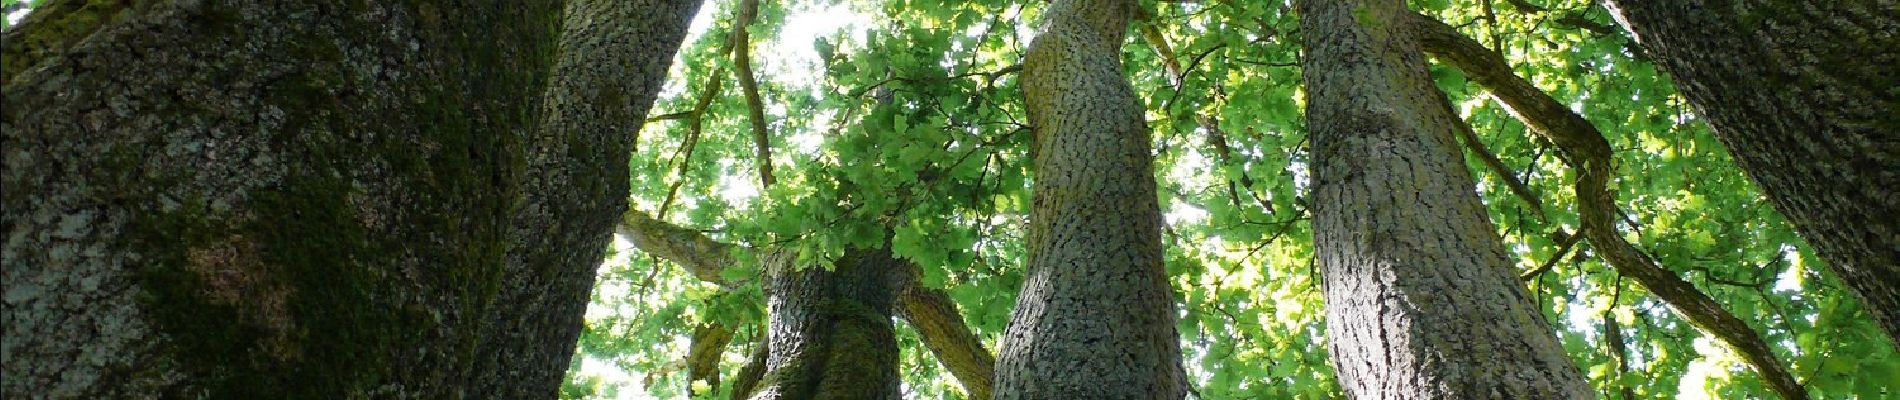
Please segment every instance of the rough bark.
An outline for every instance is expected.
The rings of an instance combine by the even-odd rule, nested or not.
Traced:
[[[1041,31],[1026,52],[1021,82],[1033,131],[1035,181],[1028,239],[1027,277],[1009,325],[997,365],[994,393],[997,399],[1094,398],[1180,399],[1186,395],[1172,294],[1162,262],[1161,227],[1149,133],[1139,101],[1121,69],[1120,50],[1137,3],[1126,0],[1058,0],[1048,6]]]
[[[991,390],[991,379],[994,369],[994,358],[962,318],[956,306],[942,290],[920,286],[914,274],[916,267],[901,259],[899,268],[911,272],[904,275],[895,312],[917,331],[924,343],[959,381],[973,399],[987,399]],[[638,210],[628,210],[619,232],[641,250],[678,263],[703,280],[725,286],[735,285],[723,278],[721,273],[732,261],[733,245],[712,240],[699,232],[658,221]],[[734,387],[739,399],[749,392],[747,374],[742,372]],[[757,367],[748,364],[747,371],[758,369],[757,374],[763,374],[764,362],[761,357]]]
[[[912,276],[899,296],[898,315],[917,331],[923,343],[965,388],[970,400],[987,400],[992,398],[993,379],[995,368],[995,359],[963,319],[953,300],[941,290],[919,286],[916,278]]]
[[[512,213],[512,234],[496,307],[485,328],[475,356],[484,378],[471,382],[471,392],[494,398],[542,397],[560,385],[578,339],[600,261],[626,205],[629,181],[627,165],[635,137],[657,96],[701,0],[566,0],[557,55],[542,102],[543,123],[523,142],[524,166],[513,177],[520,195]]]
[[[749,398],[754,400],[849,399],[900,399],[900,380],[897,369],[898,351],[890,317],[897,290],[904,279],[904,270],[888,249],[851,249],[829,270],[816,266],[800,269],[783,260],[793,257],[783,252],[772,255],[765,290],[768,296],[769,346],[764,374]]]
[[[1673,77],[1679,89],[1727,147],[1738,164],[1862,303],[1900,349],[1900,272],[1900,168],[1900,104],[1900,34],[1900,5],[1891,0],[1795,1],[1735,0],[1616,0],[1606,4],[1652,58]]]
[[[1589,238],[1597,252],[1622,275],[1633,278],[1696,326],[1737,351],[1750,366],[1760,373],[1764,382],[1785,399],[1804,399],[1808,397],[1803,387],[1777,358],[1772,349],[1754,329],[1725,309],[1717,302],[1625,240],[1615,224],[1618,213],[1614,194],[1607,187],[1615,175],[1614,160],[1608,140],[1592,123],[1515,74],[1502,56],[1460,33],[1453,27],[1430,17],[1414,13],[1406,16],[1407,23],[1419,32],[1424,48],[1442,61],[1459,69],[1497,96],[1511,113],[1537,133],[1556,144],[1578,176],[1575,188],[1581,225],[1579,234]]]
[[[0,203],[5,222],[4,397],[424,398],[548,396],[557,390],[612,214],[625,194],[597,198],[625,177],[584,175],[610,166],[572,164],[624,157],[625,137],[602,136],[615,122],[587,119],[643,113],[653,94],[624,93],[627,101],[570,109],[537,94],[566,98],[554,85],[630,80],[611,87],[658,88],[647,67],[548,81],[563,48],[561,3],[172,1],[129,3],[53,2],[5,37],[5,108],[0,126],[6,196]],[[602,6],[642,12],[649,30],[674,25],[680,34],[603,40],[601,46],[656,57],[663,71],[691,13],[640,3]],[[601,185],[574,197],[524,192],[547,186],[526,176],[556,174],[562,185]],[[531,221],[532,242],[513,226],[530,204],[555,218]],[[537,132],[548,127],[567,129],[551,139]],[[523,242],[548,246],[520,253]],[[564,58],[564,74],[581,62]]]
[[[1456,142],[1456,116],[1441,104],[1444,96],[1432,85],[1415,37],[1400,23],[1407,9],[1397,0],[1335,1],[1296,0],[1305,44],[1304,75],[1309,96],[1307,112],[1314,152],[1313,208],[1317,262],[1322,270],[1330,349],[1340,382],[1356,399],[1570,399],[1591,397],[1589,387],[1513,275],[1508,256],[1474,191]]]

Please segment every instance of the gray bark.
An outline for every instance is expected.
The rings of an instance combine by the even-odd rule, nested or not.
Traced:
[[[1457,122],[1430,79],[1416,39],[1403,22],[1404,4],[1395,0],[1335,1],[1296,0],[1305,44],[1304,75],[1309,93],[1307,113],[1315,160],[1312,198],[1317,262],[1323,274],[1330,349],[1340,382],[1355,399],[1556,399],[1591,398],[1589,386],[1559,345],[1553,333],[1513,275],[1509,258],[1477,197],[1455,140]]]
[[[1608,2],[1614,15],[1666,71],[1746,173],[1861,301],[1900,349],[1900,254],[1900,110],[1900,30],[1900,3],[1891,0],[1791,1],[1733,0],[1648,0]]]
[[[1034,136],[1033,150],[1035,178],[1028,241],[1027,277],[1010,323],[997,364],[994,393],[996,399],[1181,399],[1187,392],[1175,322],[1173,296],[1163,267],[1160,224],[1149,132],[1143,120],[1143,108],[1123,73],[1119,56],[1136,2],[1125,0],[1058,0],[1048,6],[1041,32],[1027,50],[1021,80]]]
[[[4,397],[422,398],[551,396],[559,386],[606,233],[624,197],[623,161],[631,128],[589,118],[640,117],[659,77],[631,75],[662,72],[683,33],[690,9],[646,3],[575,2],[573,8],[610,7],[648,18],[629,22],[654,36],[558,40],[563,6],[557,2],[371,2],[179,1],[132,4],[70,1],[51,3],[5,35],[5,108],[0,125],[4,229]],[[584,89],[558,87],[625,80],[625,101],[576,106],[567,99],[601,100]],[[593,49],[625,51],[643,67],[578,70]],[[578,193],[556,194],[550,187],[578,187]],[[560,57],[561,78],[547,79]]]

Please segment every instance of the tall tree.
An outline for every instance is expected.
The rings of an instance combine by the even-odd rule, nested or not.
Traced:
[[[1397,0],[1330,1],[1295,1],[1305,45],[1304,80],[1309,93],[1307,111],[1314,156],[1312,202],[1315,256],[1323,277],[1332,362],[1348,395],[1360,399],[1471,398],[1589,398],[1589,387],[1511,272],[1509,257],[1472,188],[1475,184],[1461,161],[1455,137],[1458,122],[1428,74],[1415,34],[1402,21],[1408,10]]]
[[[547,396],[556,390],[613,216],[624,206],[624,161],[633,129],[651,103],[698,1],[584,1],[558,2],[174,2],[141,5],[63,1],[46,4],[5,36],[4,119],[0,121],[0,147],[4,147],[4,244],[5,397],[382,397]]]
[[[1032,206],[1027,241],[1027,274],[1007,331],[997,365],[995,395],[999,399],[1096,398],[1180,399],[1186,395],[1173,298],[1162,262],[1161,225],[1149,135],[1141,104],[1122,70],[1120,51],[1137,4],[1128,0],[1057,0],[1046,8],[1042,30],[1026,51],[1020,83],[1034,139]]]
[[[1900,201],[1900,111],[1900,50],[1900,17],[1892,0],[1801,2],[1685,0],[1643,1],[1612,0],[1607,5],[1650,56],[1672,75],[1679,89],[1729,149],[1734,159],[1868,310],[1900,349],[1900,278]]]

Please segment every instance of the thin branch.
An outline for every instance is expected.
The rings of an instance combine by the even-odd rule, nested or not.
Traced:
[[[679,189],[686,179],[686,173],[692,164],[691,159],[704,127],[705,115],[710,105],[722,90],[724,70],[719,68],[710,75],[700,98],[696,100],[695,108],[689,112],[691,119],[689,131],[684,144],[675,157],[679,159],[676,169],[674,182],[669,185],[668,192],[660,206],[656,218],[661,220],[665,219],[671,206],[676,198]]]
[[[771,160],[770,141],[762,98],[759,92],[759,85],[751,61],[751,45],[748,27],[753,23],[759,13],[759,0],[743,0],[733,25],[731,44],[733,51],[733,60],[748,108],[748,113],[755,150],[755,157],[762,189],[771,187],[775,182]]]
[[[1566,236],[1559,248],[1553,255],[1538,267],[1520,276],[1520,281],[1530,281],[1553,269],[1556,263],[1563,258],[1584,235],[1578,234],[1575,234]]]
[[[1525,184],[1492,152],[1488,148],[1476,134],[1468,122],[1462,119],[1456,119],[1457,133],[1462,144],[1472,153],[1491,171],[1493,176],[1501,180],[1513,194],[1522,200],[1528,205],[1539,220],[1549,220],[1540,197]],[[1453,115],[1458,115],[1452,108],[1448,100],[1442,96],[1438,96],[1438,100],[1445,109]]]

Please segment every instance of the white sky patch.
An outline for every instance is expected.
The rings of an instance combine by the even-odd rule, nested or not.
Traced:
[[[844,1],[820,7],[802,7],[789,13],[783,26],[774,40],[754,47],[755,60],[761,64],[765,77],[781,87],[807,87],[818,90],[824,69],[821,58],[813,44],[820,38],[835,38],[840,31],[844,31],[852,43],[863,43],[873,20],[870,16],[854,11]]]
[[[1804,285],[1804,278],[1802,274],[1804,267],[1794,246],[1784,244],[1780,248],[1782,256],[1789,266],[1777,276],[1773,289],[1778,292],[1799,292]]]
[[[1169,210],[1164,216],[1167,223],[1171,226],[1178,226],[1182,224],[1197,224],[1205,222],[1209,216],[1208,212],[1201,208],[1188,204],[1177,202],[1170,206]]]
[[[738,208],[744,208],[761,193],[755,176],[748,173],[728,174],[721,177],[717,189],[719,196],[726,202]],[[734,160],[721,160],[722,170],[738,170],[743,169],[749,171],[753,168],[749,165],[742,167],[734,165]]]
[[[1739,363],[1736,357],[1723,346],[1719,345],[1706,336],[1699,336],[1693,340],[1693,346],[1700,357],[1690,362],[1686,372],[1678,382],[1678,399],[1691,400],[1711,400],[1715,399],[1707,388],[1711,386],[1711,380],[1727,379],[1731,368]]]
[[[721,2],[714,1],[703,5],[694,17],[688,28],[681,50],[695,42],[711,28],[721,8]],[[661,91],[657,98],[662,99],[676,97],[685,92],[687,81],[678,78],[684,75],[685,69],[691,67],[685,51],[680,51],[675,53],[673,62],[668,74],[670,79],[666,79]]]
[[[8,29],[17,25],[31,12],[31,8],[22,8],[6,15]]]

